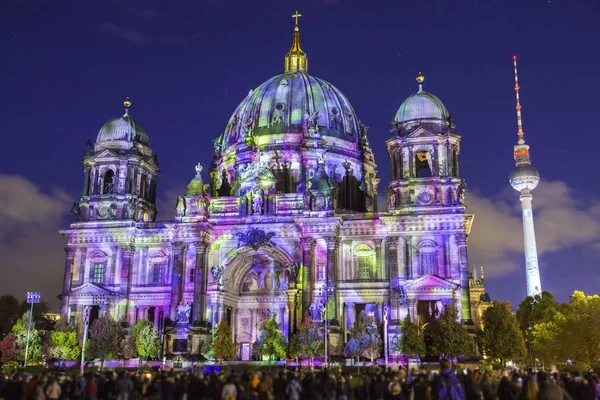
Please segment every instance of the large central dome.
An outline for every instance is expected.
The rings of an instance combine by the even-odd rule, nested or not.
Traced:
[[[310,127],[318,127],[320,135],[336,137],[342,139],[355,142],[359,128],[359,121],[352,107],[346,97],[330,83],[301,71],[292,71],[271,78],[249,93],[237,108],[230,119],[223,136],[222,144],[224,148],[234,145],[242,139],[251,131],[253,135],[258,136],[287,133],[301,133]]]
[[[326,81],[308,74],[308,59],[300,45],[299,27],[295,25],[292,47],[285,56],[285,68],[282,74],[270,78],[255,89],[250,91],[235,110],[223,132],[215,142],[213,158],[210,171],[212,192],[216,196],[246,196],[259,190],[269,193],[314,195],[325,193],[330,197],[332,190],[338,193],[338,208],[356,211],[373,210],[376,196],[377,173],[373,155],[366,134],[368,128],[361,124],[348,99],[335,87]],[[256,173],[268,170],[272,179],[266,179],[257,190]]]

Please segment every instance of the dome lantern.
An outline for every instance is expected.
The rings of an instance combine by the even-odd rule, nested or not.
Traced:
[[[291,18],[295,18],[296,24],[294,30],[293,43],[290,51],[286,54],[285,59],[285,73],[291,73],[297,71],[307,73],[308,62],[306,53],[303,52],[300,45],[300,38],[298,22],[298,18],[303,15],[297,12]]]

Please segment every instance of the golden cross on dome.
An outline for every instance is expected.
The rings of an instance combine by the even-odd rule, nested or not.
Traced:
[[[292,14],[292,18],[295,18],[295,25],[298,26],[298,18],[302,16],[303,15],[298,13],[300,12],[296,11],[296,12],[293,16]]]

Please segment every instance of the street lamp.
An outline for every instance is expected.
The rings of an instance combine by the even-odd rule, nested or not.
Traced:
[[[329,291],[333,292],[333,287],[327,285],[323,285],[321,289],[319,290],[320,294],[325,296],[325,304],[319,304],[319,308],[321,312],[324,326],[324,333],[325,355],[325,367],[329,366],[328,365],[328,317],[327,313],[328,309],[328,303]]]
[[[383,318],[384,340],[384,356],[385,364],[386,368],[388,364],[388,304],[384,302],[383,311]]]
[[[82,376],[84,372],[85,358],[85,350],[87,339],[88,334],[89,324],[90,311],[93,306],[97,305],[104,304],[106,300],[105,300],[104,296],[98,295],[92,295],[92,306],[84,306],[84,331],[83,335],[81,355],[80,373]]]
[[[32,320],[33,306],[35,303],[39,303],[41,298],[40,292],[26,292],[26,302],[31,305],[30,310],[27,335],[26,342],[26,347],[24,361],[24,367],[27,367],[28,354],[30,338],[30,333]]]

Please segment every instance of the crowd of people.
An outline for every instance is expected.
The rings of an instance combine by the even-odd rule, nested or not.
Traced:
[[[438,372],[426,373],[413,369],[409,372],[401,368],[397,370],[371,370],[354,376],[347,371],[323,369],[319,371],[299,372],[283,369],[272,372],[214,373],[163,371],[130,374],[126,372],[89,373],[81,377],[52,373],[33,376],[17,373],[12,376],[0,375],[0,400],[57,400],[66,399],[89,400],[248,400],[482,400],[600,400],[600,379],[591,372],[583,376],[577,373],[567,374],[513,370],[498,374],[487,373],[479,370],[453,370],[449,359],[441,359]]]

